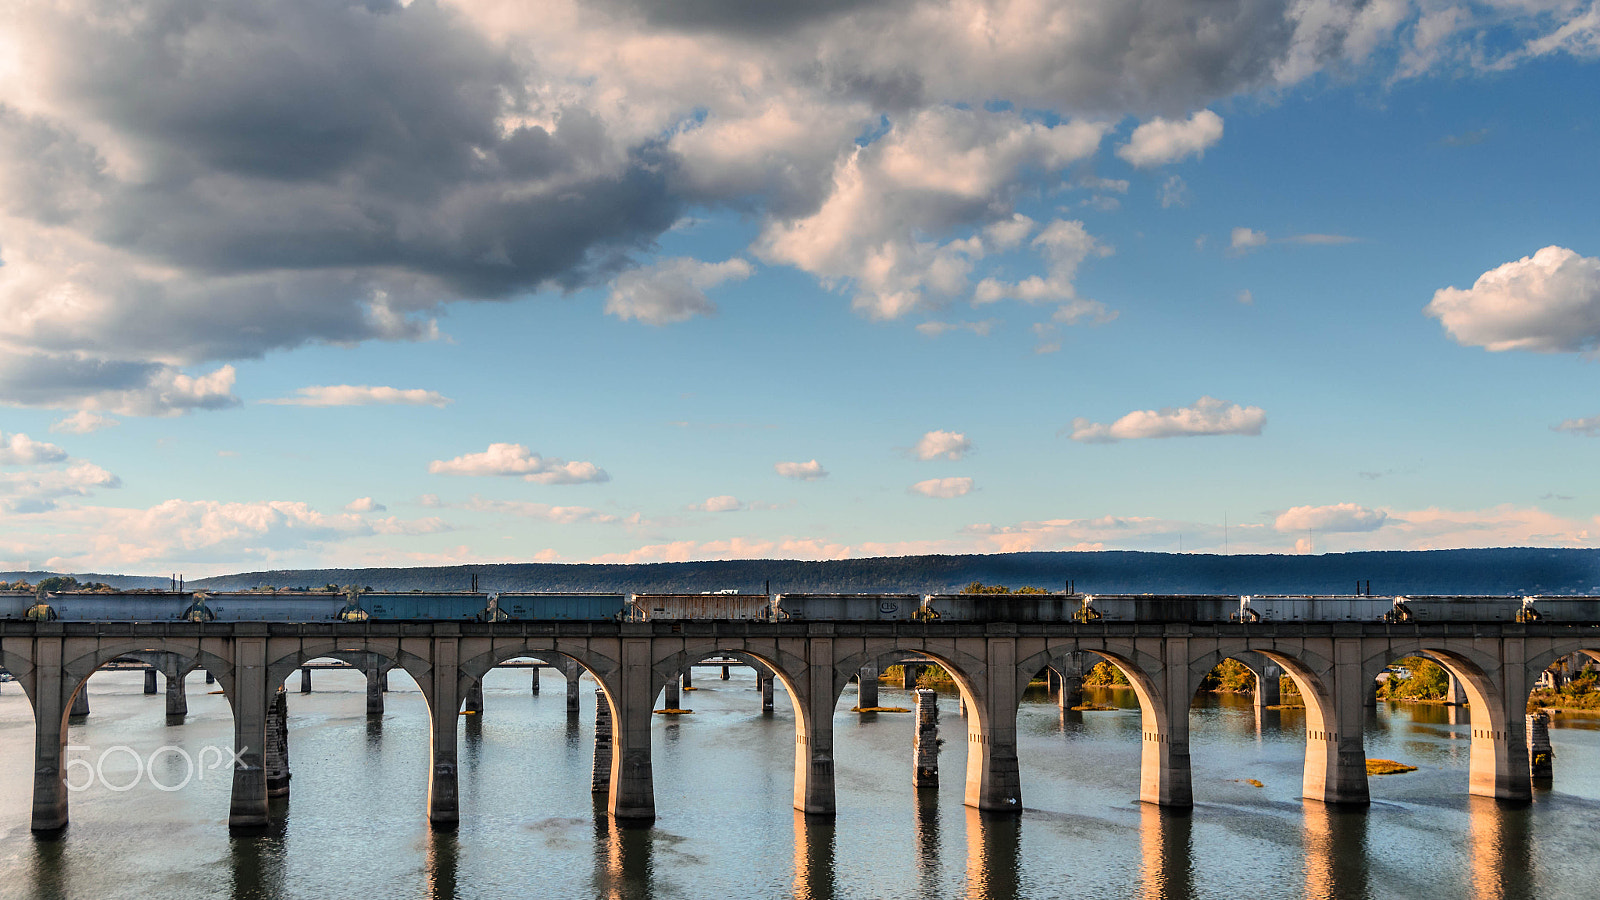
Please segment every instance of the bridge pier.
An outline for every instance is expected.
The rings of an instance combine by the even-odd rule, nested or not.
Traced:
[[[873,664],[861,668],[858,673],[858,709],[863,710],[879,707],[879,682],[877,665]]]
[[[1554,753],[1548,735],[1549,717],[1543,710],[1526,715],[1526,729],[1531,778],[1536,784],[1548,788],[1553,776],[1553,761]]]
[[[146,669],[144,673],[144,694],[149,695],[154,695],[158,693],[157,686],[157,671],[153,666]]]
[[[679,677],[675,675],[667,680],[664,691],[663,709],[682,709]]]
[[[604,793],[609,791],[611,776],[614,740],[611,709],[603,687],[597,686],[595,697],[595,721],[593,765],[591,779],[591,793]]]
[[[385,712],[385,699],[383,694],[388,673],[374,665],[365,670],[366,682],[366,712],[368,716],[383,716]]]
[[[179,663],[175,660],[168,662],[168,668],[163,672],[166,676],[166,715],[170,718],[181,718],[186,716],[188,712],[186,688],[186,676],[188,672],[181,669]]]
[[[66,783],[67,710],[70,698],[65,694],[70,688],[62,668],[62,643],[59,638],[38,640],[34,649],[35,663],[33,699],[36,728],[33,793],[31,827],[34,832],[52,834],[68,824],[68,794]]]
[[[807,648],[809,658],[804,681],[797,686],[798,696],[790,697],[796,708],[796,741],[794,807],[809,815],[833,816],[836,812],[835,771],[833,740],[833,713],[836,697],[833,680],[833,638],[812,638]]]
[[[917,725],[914,735],[913,758],[913,787],[938,787],[938,758],[940,741],[938,737],[938,695],[934,690],[920,689],[916,691],[915,712]]]
[[[693,689],[692,676],[692,664],[683,670],[681,680],[683,689]]]
[[[613,741],[609,804],[613,819],[646,822],[655,820],[651,742],[653,703],[657,689],[652,675],[651,662],[652,641],[647,637],[622,637],[620,669],[616,676],[616,695],[608,694],[614,701]],[[568,685],[576,685],[576,679],[572,678]]]
[[[582,669],[576,662],[569,660],[564,660],[562,664],[562,670],[566,677],[566,710],[569,718],[576,719],[580,712],[580,681]]]
[[[991,636],[985,641],[988,658],[978,695],[971,699],[978,705],[977,714],[968,716],[968,751],[964,804],[982,811],[1020,813],[1022,809],[1017,749],[1016,718],[1020,698],[1016,672],[1017,666],[1016,637]],[[1002,626],[990,625],[992,630]]]
[[[269,699],[267,680],[267,640],[265,627],[260,625],[259,636],[241,636],[234,641],[233,680],[234,752],[235,756],[229,817],[230,830],[239,831],[261,829],[269,824],[268,799],[264,755],[267,733],[267,714]],[[242,633],[256,632],[256,627],[240,626]]]
[[[908,691],[914,691],[917,686],[917,681],[921,667],[907,663],[902,665],[902,689]]]
[[[532,669],[530,693],[534,695],[540,694],[540,688],[542,667],[535,665]]]
[[[87,677],[84,681],[83,686],[74,697],[69,715],[74,718],[87,717],[90,713],[87,687],[88,681]]]
[[[460,647],[458,640],[438,639],[433,644],[432,693],[430,708],[431,729],[430,754],[431,758],[427,810],[430,825],[439,828],[454,828],[459,822],[458,755],[459,713],[461,708],[459,659]]]
[[[1499,671],[1490,674],[1487,686],[1494,692],[1486,694],[1480,686],[1474,694],[1474,685],[1467,683],[1472,738],[1469,753],[1469,789],[1471,794],[1514,803],[1529,803],[1532,798],[1531,768],[1529,759],[1526,708],[1530,685],[1524,664],[1526,659],[1525,637],[1506,637],[1501,640]]]
[[[1458,678],[1447,670],[1448,681],[1445,698],[1445,702],[1450,705],[1465,705],[1467,701],[1466,693]]]
[[[721,667],[720,680],[726,681],[730,679],[730,666],[724,665]]]
[[[483,710],[483,692],[482,679],[473,679],[467,689],[464,704],[463,711],[467,713],[482,714]]]
[[[299,692],[303,694],[308,694],[312,692],[312,680],[311,669],[306,666],[300,668]]]
[[[291,776],[288,757],[287,720],[287,692],[281,685],[276,691],[267,712],[266,727],[266,742],[263,758],[267,795],[270,799],[289,796]]]
[[[1368,699],[1373,693],[1376,682],[1362,671],[1360,639],[1334,638],[1331,647],[1332,667],[1321,686],[1330,695],[1321,695],[1316,686],[1303,683],[1298,684],[1306,705],[1307,744],[1303,773],[1302,796],[1306,799],[1333,804],[1365,805],[1370,803],[1363,732]]]
[[[773,671],[763,666],[759,671],[758,680],[758,685],[761,695],[761,708],[764,713],[770,713],[774,711],[774,683],[775,677]]]
[[[1153,683],[1150,697],[1140,696],[1142,728],[1141,775],[1140,801],[1165,807],[1188,808],[1193,806],[1189,742],[1189,712],[1195,689],[1189,678],[1187,637],[1177,637],[1163,643],[1164,661],[1159,671],[1146,674]]]

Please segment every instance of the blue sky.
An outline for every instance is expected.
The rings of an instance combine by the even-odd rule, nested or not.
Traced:
[[[269,567],[799,557],[1072,549],[1292,552],[1526,545],[1589,548],[1599,533],[1600,228],[1600,11],[1586,3],[1083,4],[989,0],[833,4],[609,3],[370,3],[24,0],[0,14],[0,566],[205,575]]]

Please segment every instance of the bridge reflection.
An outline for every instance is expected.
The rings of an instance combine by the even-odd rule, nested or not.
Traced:
[[[1141,803],[1139,833],[1141,856],[1140,897],[1144,900],[1188,900],[1192,895],[1192,843],[1191,838],[1192,818],[1188,810],[1172,810]]]
[[[1468,851],[1470,860],[1470,896],[1476,900],[1532,900],[1534,893],[1531,862],[1533,855],[1531,836],[1532,826],[1532,807],[1500,804],[1490,798],[1469,797]]]
[[[1306,866],[1306,897],[1333,900],[1369,897],[1369,853],[1367,845],[1368,813],[1364,810],[1353,810],[1315,803],[1306,803],[1302,829]]]

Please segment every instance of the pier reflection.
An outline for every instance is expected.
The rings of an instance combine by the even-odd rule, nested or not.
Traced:
[[[653,896],[653,830],[648,827],[626,827],[613,821],[606,810],[606,802],[602,794],[595,801],[595,817],[596,859],[594,896],[603,900],[650,900]]]
[[[1303,842],[1306,859],[1306,897],[1330,900],[1353,900],[1370,897],[1367,833],[1369,812],[1365,809],[1346,809],[1314,802],[1307,802],[1304,807]]]
[[[1141,896],[1144,900],[1188,900],[1192,895],[1192,819],[1190,811],[1185,809],[1167,809],[1150,804],[1140,804]]]
[[[939,892],[939,883],[941,868],[939,856],[940,836],[938,813],[938,789],[920,789],[915,794],[914,840],[917,850],[916,856],[917,876],[921,896],[937,896]]]
[[[1477,900],[1531,900],[1535,895],[1531,858],[1531,807],[1508,805],[1494,799],[1474,796],[1468,798],[1468,845],[1470,872],[1469,896]]]
[[[982,813],[970,807],[965,807],[967,840],[967,897],[971,900],[1014,900],[1019,897],[1021,820],[1018,815],[1001,813]]]
[[[427,896],[430,900],[457,900],[457,876],[459,853],[457,834],[452,830],[429,829],[425,864]]]
[[[73,895],[68,888],[70,883],[65,842],[63,832],[36,836],[33,842],[31,882],[34,891],[33,896],[39,900],[66,900]]]
[[[232,880],[229,896],[235,900],[254,900],[283,896],[285,892],[284,861],[286,822],[283,808],[274,804],[272,821],[264,832],[246,835],[234,835],[229,837],[229,851]]]
[[[818,816],[808,816],[797,810],[794,814],[795,849],[794,854],[794,897],[798,900],[834,900],[835,830],[833,820]]]

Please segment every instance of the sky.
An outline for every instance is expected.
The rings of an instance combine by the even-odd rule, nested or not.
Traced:
[[[0,568],[200,576],[271,568],[781,558],[1111,549],[1223,554],[1600,544],[1600,3],[1553,0],[1476,3],[1309,0],[818,0],[438,0],[10,0],[0,6]]]

